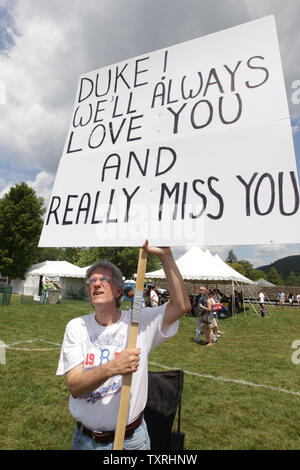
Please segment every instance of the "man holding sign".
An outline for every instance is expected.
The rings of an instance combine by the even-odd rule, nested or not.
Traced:
[[[89,292],[89,298],[94,307],[93,314],[75,318],[69,322],[66,329],[58,367],[57,375],[65,375],[67,384],[70,391],[69,409],[76,421],[72,449],[99,449],[108,450],[113,448],[122,384],[122,375],[133,373],[129,409],[123,449],[131,450],[135,449],[146,450],[150,448],[150,444],[146,424],[143,418],[143,411],[146,404],[148,385],[148,369],[147,364],[148,356],[153,349],[177,333],[180,317],[190,310],[190,302],[182,278],[169,248],[151,247],[147,240],[143,247],[146,252],[158,256],[165,272],[171,299],[168,303],[158,307],[142,309],[136,347],[131,349],[126,348],[130,324],[130,311],[123,311],[119,309],[122,292],[122,275],[118,268],[108,261],[100,261],[89,268],[86,276]]]

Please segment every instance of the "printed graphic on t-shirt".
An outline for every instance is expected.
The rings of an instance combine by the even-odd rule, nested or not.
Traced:
[[[125,347],[127,338],[125,334],[117,333],[107,333],[102,335],[98,334],[89,337],[89,344],[87,344],[87,351],[85,356],[84,369],[87,370],[94,367],[105,364],[115,358]],[[113,396],[117,395],[121,391],[122,383],[122,376],[114,376],[103,384],[97,389],[86,395],[79,397],[79,399],[84,400],[88,403],[95,404],[98,400],[102,400],[104,404],[107,401]]]

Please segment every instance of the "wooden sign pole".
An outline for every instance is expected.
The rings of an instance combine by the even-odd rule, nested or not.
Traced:
[[[147,260],[147,252],[142,248],[140,248],[136,282],[135,295],[133,307],[133,311],[128,340],[127,348],[132,349],[136,348],[136,346],[140,317],[142,296],[144,288],[144,283]],[[123,381],[118,416],[113,449],[116,450],[122,450],[128,413],[132,377],[132,373],[123,375]]]

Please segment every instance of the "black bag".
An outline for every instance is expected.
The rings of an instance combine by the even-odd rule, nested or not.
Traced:
[[[212,322],[211,313],[208,311],[204,311],[200,314],[200,318],[201,322],[202,322],[206,324],[210,324]]]
[[[144,417],[146,422],[151,443],[151,450],[165,450],[179,448],[176,446],[181,445],[180,449],[183,449],[183,440],[180,431],[180,411],[179,414],[179,424],[178,431],[172,432],[173,423],[175,418],[177,408],[180,402],[183,385],[183,370],[170,370],[172,371],[154,372],[148,372],[148,397],[144,413]]]
[[[174,450],[184,450],[184,445],[185,433],[181,432],[180,433],[180,428],[181,408],[181,393],[180,395],[178,407],[178,415],[177,430],[172,431],[171,438],[171,449]],[[181,386],[180,384],[180,386],[182,391],[183,385],[183,370],[181,375],[180,373]]]

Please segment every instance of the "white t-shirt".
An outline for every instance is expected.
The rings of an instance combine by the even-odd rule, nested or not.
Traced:
[[[150,295],[150,301],[151,307],[156,307],[158,305],[159,299],[158,295],[157,294],[154,290],[151,290]]]
[[[263,292],[259,293],[259,301],[260,303],[264,303],[264,299],[265,297],[263,293],[261,293]]]
[[[101,326],[95,319],[95,313],[75,318],[68,323],[65,333],[57,371],[56,375],[64,375],[73,368],[83,362],[85,370],[99,365],[114,359],[119,352],[126,348],[132,311],[126,309],[122,314],[118,322],[108,327]],[[155,308],[142,308],[137,342],[137,347],[141,348],[140,360],[138,370],[132,375],[131,392],[127,424],[131,423],[138,417],[145,407],[147,399],[148,387],[148,356],[153,349],[164,342],[168,338],[176,334],[179,326],[179,321],[174,322],[165,332],[160,331],[167,303]],[[97,431],[106,431],[116,429],[122,383],[122,374],[109,379],[90,394],[75,399],[70,394],[69,403],[69,410],[73,417],[90,429]]]

